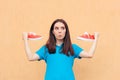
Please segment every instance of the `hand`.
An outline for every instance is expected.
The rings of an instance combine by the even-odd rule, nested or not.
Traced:
[[[28,33],[27,32],[23,32],[23,40],[28,40]]]
[[[95,37],[95,40],[97,40],[99,36],[99,33],[97,32],[94,33]]]

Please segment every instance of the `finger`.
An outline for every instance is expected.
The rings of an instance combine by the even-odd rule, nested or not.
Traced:
[[[23,37],[21,38],[26,39],[27,39],[28,33],[27,32],[23,32]]]

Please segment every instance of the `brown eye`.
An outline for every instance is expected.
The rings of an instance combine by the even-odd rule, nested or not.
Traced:
[[[55,30],[58,30],[58,27],[55,27]]]
[[[65,27],[61,27],[63,31],[65,28]]]

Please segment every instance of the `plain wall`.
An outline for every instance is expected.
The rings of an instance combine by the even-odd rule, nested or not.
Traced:
[[[37,50],[43,45],[45,44],[48,38],[49,30],[51,24],[55,19],[60,18],[64,19],[68,23],[70,31],[72,42],[77,44],[83,48],[87,51],[90,47],[92,43],[78,40],[75,38],[78,36],[82,33],[86,31],[92,34],[99,31],[100,35],[98,43],[94,57],[91,59],[75,59],[75,61],[73,69],[75,74],[76,80],[120,80],[120,75],[119,77],[120,71],[120,55],[119,51],[120,47],[120,35],[119,37],[120,31],[120,1],[118,0],[0,0],[0,80],[43,80],[44,78],[45,69],[46,65],[44,61],[39,61],[29,62],[25,53],[23,40],[22,39],[22,32],[35,32],[40,35],[44,37],[42,40],[34,41],[29,41],[30,47],[33,53]]]

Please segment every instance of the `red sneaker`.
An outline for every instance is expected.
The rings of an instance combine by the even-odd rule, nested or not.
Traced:
[[[81,35],[78,37],[76,38],[78,39],[88,41],[93,41],[95,39],[94,35],[88,34],[90,33],[85,32],[85,33]]]
[[[42,36],[38,35],[35,35],[37,34],[33,32],[29,32],[28,35],[28,39],[31,40],[38,40],[42,39]]]

